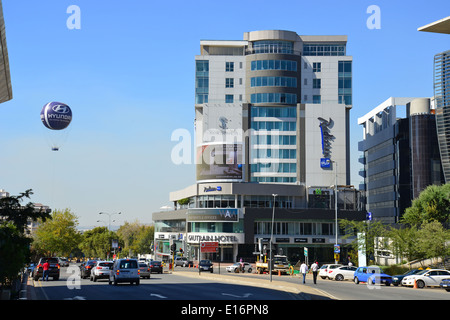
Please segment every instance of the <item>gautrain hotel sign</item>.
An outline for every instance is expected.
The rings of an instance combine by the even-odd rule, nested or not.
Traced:
[[[330,117],[328,121],[326,119],[319,117],[317,118],[320,122],[319,126],[321,130],[322,153],[323,157],[323,158],[320,159],[320,164],[321,168],[330,168],[331,164],[331,148],[332,148],[331,144],[332,142],[335,138],[330,132],[330,128],[334,127],[334,122]]]
[[[239,221],[239,208],[199,208],[195,209],[188,209],[187,216],[187,222],[215,222],[222,223],[229,222],[233,223]],[[244,233],[208,232],[189,232],[186,236],[186,242],[193,244],[208,241],[220,242],[218,244],[235,244],[244,243]]]

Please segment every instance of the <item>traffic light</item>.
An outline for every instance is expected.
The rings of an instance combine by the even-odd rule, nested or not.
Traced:
[[[171,254],[174,254],[176,251],[176,245],[177,244],[173,243],[170,248],[171,250]]]

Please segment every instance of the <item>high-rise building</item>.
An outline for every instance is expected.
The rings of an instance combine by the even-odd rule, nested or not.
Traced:
[[[365,178],[362,188],[365,192],[366,211],[371,212],[374,219],[388,223],[397,223],[403,214],[405,209],[411,206],[411,202],[428,186],[434,184],[439,185],[444,183],[436,131],[435,109],[430,98],[395,98],[391,97],[362,117],[358,119],[358,123],[363,126],[363,140],[359,144],[359,151],[363,152],[360,162],[364,165],[364,169],[359,174]],[[398,108],[404,105],[406,118],[399,117]]]
[[[265,30],[244,33],[243,40],[200,40],[200,55],[195,56],[195,139],[197,180],[195,184],[170,194],[175,211],[154,213],[156,243],[161,255],[167,254],[170,239],[198,258],[199,240],[219,239],[223,247],[222,256],[223,260],[234,260],[238,255],[246,257],[251,256],[259,239],[271,238],[273,208],[276,208],[273,240],[284,253],[298,260],[301,248],[299,244],[310,247],[310,253],[325,260],[333,261],[333,243],[347,243],[336,229],[336,203],[340,218],[359,219],[366,216],[359,211],[359,193],[350,185],[349,124],[349,113],[352,107],[352,57],[346,53],[347,36],[303,36],[291,31]]]
[[[442,164],[446,183],[450,183],[450,50],[436,54],[434,58],[434,95],[436,106],[436,125]],[[431,23],[417,29],[420,31],[446,34],[450,34],[450,16]]]
[[[196,67],[195,105],[196,111],[196,137],[198,162],[197,181],[224,180],[270,183],[294,183],[300,185],[334,185],[335,176],[333,163],[337,164],[339,184],[350,185],[349,128],[349,113],[352,106],[352,57],[346,54],[347,36],[302,36],[290,31],[270,30],[245,33],[243,41],[200,41],[201,54],[195,57]],[[237,158],[240,165],[222,172],[231,160],[233,154]],[[213,147],[216,158],[219,153],[223,158],[213,166],[209,157]]]

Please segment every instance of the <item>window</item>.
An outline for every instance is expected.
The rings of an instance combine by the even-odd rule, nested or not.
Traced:
[[[225,102],[228,103],[233,103],[234,101],[234,99],[233,95],[225,95]]]
[[[313,79],[313,88],[320,89],[321,87],[321,79]]]
[[[263,40],[261,41],[257,41],[253,42],[253,53],[283,53],[292,54],[293,52],[293,42],[277,40]]]
[[[197,104],[208,103],[209,83],[209,60],[196,60],[196,71],[195,94],[195,103]]]
[[[304,44],[303,49],[303,56],[345,56],[346,46],[342,44]]]
[[[226,79],[225,86],[227,88],[233,88],[234,86],[234,79],[232,78],[226,78],[225,81]]]
[[[234,62],[226,62],[226,67],[225,69],[227,69],[224,71],[229,72],[234,72]]]
[[[341,104],[352,105],[352,61],[339,61],[338,64],[338,103]]]
[[[313,95],[313,104],[321,104],[321,95]]]
[[[313,72],[321,72],[321,63],[319,62],[315,63],[317,62],[313,63]]]
[[[259,70],[278,70],[293,71],[297,71],[297,63],[296,61],[284,60],[255,60],[251,62],[251,69],[252,71]]]
[[[252,77],[251,80],[251,87],[264,87],[268,86],[279,87],[291,87],[296,88],[297,86],[297,78],[293,77]]]

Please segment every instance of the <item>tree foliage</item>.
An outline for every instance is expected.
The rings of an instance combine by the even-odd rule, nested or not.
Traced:
[[[67,208],[63,210],[56,210],[52,212],[51,217],[53,219],[41,223],[34,234],[34,240],[33,247],[40,255],[51,256],[68,256],[77,248],[81,238],[80,234],[76,228],[78,225],[78,217]]]
[[[30,259],[30,245],[32,241],[29,235],[27,227],[28,220],[35,221],[38,219],[46,220],[50,217],[49,213],[43,210],[37,210],[31,201],[25,205],[21,205],[25,198],[29,198],[34,193],[29,189],[17,196],[11,196],[0,198],[0,283],[4,284],[8,284],[13,280],[18,277],[19,272]]]
[[[134,256],[138,254],[143,254],[151,252],[151,245],[153,241],[154,235],[154,226],[149,226],[143,225],[136,220],[135,222],[131,223],[127,222],[118,229],[117,233],[123,241],[124,246],[123,250],[127,254]]]
[[[411,207],[407,208],[402,218],[402,223],[413,225],[420,225],[425,222],[437,221],[448,227],[450,215],[450,184],[447,184],[439,186],[433,185],[429,186],[423,191],[420,193],[419,197],[413,200]]]
[[[112,244],[112,240],[119,239],[116,233],[108,230],[106,227],[97,227],[93,229],[85,232],[84,231],[79,247],[82,251],[86,257],[93,257],[103,259],[107,259],[108,253],[111,257]]]

